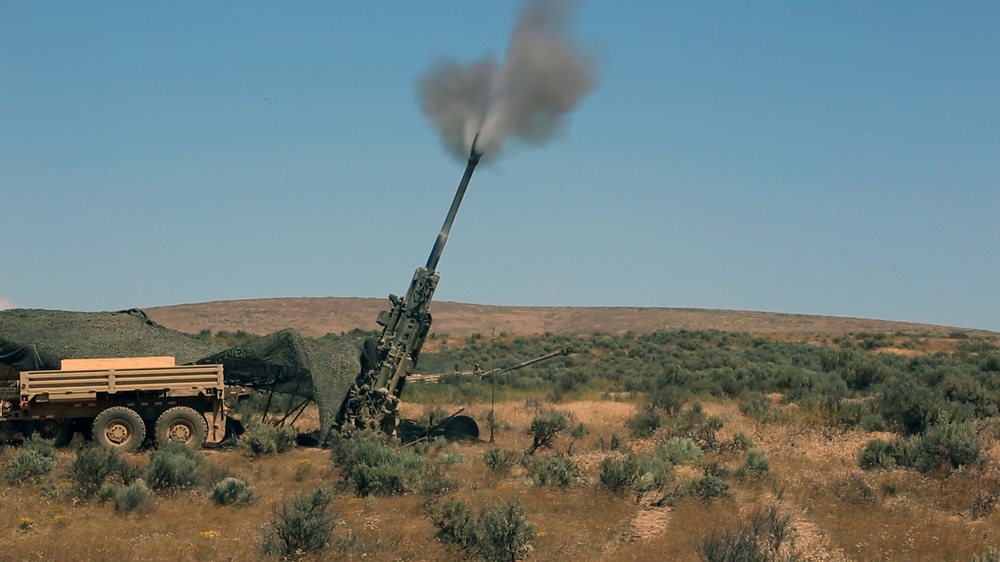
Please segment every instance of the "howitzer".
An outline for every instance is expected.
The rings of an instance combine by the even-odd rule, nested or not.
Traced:
[[[424,267],[417,268],[406,294],[402,297],[390,294],[391,309],[380,312],[377,320],[383,331],[378,341],[370,340],[365,342],[361,371],[339,411],[336,422],[342,430],[353,428],[377,428],[391,434],[395,429],[398,417],[397,412],[400,397],[408,374],[417,361],[420,351],[433,322],[429,307],[440,277],[436,270],[456,215],[474,171],[481,157],[474,139],[466,168],[443,225]]]

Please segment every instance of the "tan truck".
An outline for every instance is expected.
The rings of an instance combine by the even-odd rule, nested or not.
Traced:
[[[67,444],[76,432],[85,433],[102,445],[126,452],[136,451],[146,439],[148,426],[159,446],[171,441],[181,441],[196,449],[206,443],[220,443],[226,432],[226,391],[222,365],[175,365],[174,357],[143,357],[139,358],[63,359],[60,370],[20,371],[16,388],[5,388],[0,399],[0,422],[25,434],[36,433],[56,440],[57,444]]]

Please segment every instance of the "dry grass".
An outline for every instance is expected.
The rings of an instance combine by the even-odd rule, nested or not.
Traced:
[[[1000,472],[994,459],[985,468],[924,476],[911,471],[864,473],[857,469],[854,456],[873,435],[864,432],[835,430],[811,422],[761,426],[741,416],[733,403],[705,403],[705,412],[726,418],[723,440],[742,430],[768,453],[772,472],[762,479],[747,482],[731,479],[733,498],[713,501],[685,500],[671,508],[636,503],[634,495],[615,495],[599,487],[596,476],[606,451],[597,450],[597,435],[626,434],[623,422],[637,407],[627,402],[591,401],[554,406],[590,428],[591,434],[575,446],[573,458],[585,469],[583,482],[568,489],[535,487],[522,466],[503,479],[488,473],[481,455],[493,445],[485,443],[457,445],[468,460],[448,470],[461,486],[452,496],[469,501],[476,509],[498,501],[516,499],[524,505],[530,522],[540,531],[532,558],[539,560],[697,560],[697,540],[716,528],[732,528],[757,507],[773,505],[792,517],[797,549],[809,560],[969,560],[973,554],[984,552],[1000,538],[1000,508],[974,520],[971,509],[981,489],[1000,490]],[[70,452],[59,452],[59,466],[49,487],[58,491],[46,498],[40,485],[13,487],[0,483],[0,561],[11,560],[159,560],[259,560],[259,541],[275,503],[323,483],[336,485],[340,478],[326,450],[298,449],[285,455],[252,459],[233,451],[205,453],[231,475],[251,480],[258,500],[245,508],[215,507],[205,489],[155,497],[153,509],[121,516],[108,505],[74,503],[66,493],[65,471],[73,459]],[[433,539],[434,528],[426,512],[426,504],[450,497],[413,494],[400,497],[357,498],[343,489],[332,506],[341,520],[334,532],[335,544],[311,560],[462,560],[465,554]],[[494,445],[524,452],[531,440],[525,430],[539,409],[551,406],[522,401],[496,404],[496,418],[503,424]],[[738,452],[707,452],[706,459],[736,468],[743,459]],[[637,450],[652,451],[663,435],[628,443]],[[670,486],[700,473],[698,467],[680,467]],[[476,405],[466,410],[484,426],[489,405]],[[422,406],[407,404],[405,416],[422,417]],[[565,437],[558,439],[553,452],[566,453],[570,441]],[[29,530],[21,530],[22,517],[34,521]],[[145,462],[147,454],[132,456],[133,462]],[[991,444],[990,458],[997,459],[996,446]],[[9,459],[14,450],[7,449],[0,460]]]

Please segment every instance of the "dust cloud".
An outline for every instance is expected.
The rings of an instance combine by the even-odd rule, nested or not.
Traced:
[[[529,0],[521,8],[505,60],[498,62],[491,54],[467,64],[451,59],[440,60],[416,80],[421,108],[439,132],[446,150],[461,160],[467,159],[474,137],[479,134],[476,149],[481,154],[496,155],[505,141],[512,137],[530,145],[539,146],[565,130],[567,114],[596,86],[595,65],[588,53],[572,41],[566,30],[577,3],[566,0]]]

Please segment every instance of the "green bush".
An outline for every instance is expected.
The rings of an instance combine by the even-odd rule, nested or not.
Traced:
[[[551,448],[554,440],[557,435],[568,428],[569,423],[569,419],[566,414],[552,410],[546,412],[540,413],[533,418],[529,428],[528,433],[533,436],[533,442],[530,448],[525,453],[529,455],[532,454],[539,448]]]
[[[482,512],[478,522],[477,549],[484,560],[491,562],[507,562],[525,558],[531,550],[537,532],[536,528],[528,523],[522,506],[516,501],[493,505]]]
[[[413,491],[420,481],[425,465],[425,458],[411,450],[397,450],[390,445],[388,437],[374,432],[359,432],[348,438],[335,437],[332,442],[332,455],[334,460],[341,468],[342,475],[359,496],[378,495],[400,495]]]
[[[975,555],[971,558],[971,562],[1000,562],[1000,551],[995,548],[991,547],[987,552],[981,555]]]
[[[982,460],[982,445],[972,426],[968,423],[947,423],[931,426],[919,439],[919,451],[914,463],[914,468],[923,473],[932,472],[943,466],[954,468],[975,464]]]
[[[314,492],[295,495],[290,502],[284,502],[274,508],[263,539],[262,550],[266,555],[278,555],[285,559],[323,550],[327,545],[336,522],[336,517],[327,511],[334,498],[334,492],[320,485]]]
[[[767,423],[775,420],[776,415],[771,402],[768,398],[758,393],[749,396],[740,402],[739,407],[740,412],[747,417],[761,423]]]
[[[428,506],[428,512],[437,530],[436,535],[438,539],[455,545],[485,561],[507,562],[525,558],[530,553],[536,534],[536,528],[528,523],[523,508],[518,501],[506,502],[487,507],[477,517],[473,517],[469,506],[466,502],[452,499],[439,506]]]
[[[78,498],[85,499],[95,497],[103,487],[108,478],[117,477],[125,484],[131,483],[134,478],[130,478],[132,469],[126,460],[117,450],[104,447],[94,443],[87,443],[77,450],[76,457],[69,470],[69,477],[73,484],[74,491]]]
[[[626,457],[619,459],[608,457],[602,461],[601,470],[598,477],[600,484],[614,492],[620,492],[630,488],[637,481],[639,474],[639,462],[638,457],[633,454],[628,454]]]
[[[201,480],[207,461],[204,455],[180,442],[170,442],[152,453],[145,475],[150,489],[159,490],[190,488],[196,486]]]
[[[858,456],[858,464],[863,470],[885,469],[897,466],[912,468],[924,473],[933,472],[944,466],[954,468],[975,464],[982,461],[982,444],[971,425],[967,422],[938,424],[928,428],[924,434],[894,440],[890,442],[879,440],[871,440]]]
[[[246,434],[241,436],[239,443],[240,449],[248,456],[254,457],[265,455],[273,455],[290,451],[294,448],[297,432],[294,427],[288,426],[278,427],[258,422],[249,423]]]
[[[114,488],[113,493],[113,497],[115,509],[118,513],[126,514],[139,509],[148,509],[152,506],[150,489],[142,479],[137,479],[127,485]]]
[[[630,453],[623,458],[617,459],[608,457],[603,460],[598,478],[601,485],[614,492],[622,492],[628,490],[636,492],[638,502],[643,495],[649,492],[661,489],[666,482],[673,474],[673,466],[660,458],[641,456]]]
[[[561,487],[567,487],[575,484],[580,475],[580,469],[571,459],[563,457],[545,457],[547,458],[538,459],[531,463],[530,468],[530,472],[534,477],[536,485],[541,486],[549,485]]]
[[[725,499],[731,497],[730,485],[720,477],[713,474],[705,474],[701,478],[682,484],[656,502],[657,506],[673,506],[683,499],[691,497],[703,500]]]
[[[752,439],[743,432],[737,432],[733,438],[733,449],[740,451],[746,451],[756,446],[755,445]]]
[[[660,414],[652,407],[647,406],[641,408],[631,417],[625,421],[625,425],[629,428],[631,436],[635,438],[643,438],[651,436],[661,425],[662,421]]]
[[[6,471],[6,479],[9,484],[15,485],[27,482],[39,482],[41,478],[53,470],[57,464],[53,444],[35,434],[24,441],[17,454],[7,462]]]
[[[898,465],[905,466],[909,464],[908,455],[905,450],[904,440],[898,439],[889,442],[879,439],[875,439],[868,442],[865,447],[858,455],[858,465],[864,470],[881,470],[890,469]]]
[[[218,482],[213,488],[210,496],[212,500],[216,505],[225,506],[233,505],[238,506],[248,505],[254,500],[254,487],[247,481],[232,477],[227,477]]]
[[[474,549],[477,542],[476,531],[476,523],[471,514],[469,506],[466,502],[455,499],[449,499],[440,506],[432,504],[428,505],[428,513],[437,529],[436,536],[439,540],[454,544],[465,549]]]
[[[509,474],[514,465],[516,465],[521,455],[516,452],[495,447],[484,453],[483,458],[488,469],[495,474],[503,476]]]
[[[697,462],[702,460],[704,455],[701,449],[692,439],[684,437],[674,437],[658,448],[657,453],[660,458],[675,465],[685,462]]]
[[[744,479],[749,479],[758,478],[768,473],[770,469],[769,461],[766,454],[762,449],[757,448],[753,448],[748,451],[743,465],[736,472],[737,477]]]
[[[907,435],[915,435],[924,432],[927,428],[941,420],[947,419],[947,412],[942,398],[925,386],[908,381],[901,381],[885,389],[877,405],[878,411],[885,420]]]

